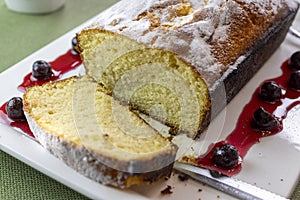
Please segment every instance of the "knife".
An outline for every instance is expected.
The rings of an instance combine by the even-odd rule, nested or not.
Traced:
[[[210,174],[208,170],[201,168],[181,163],[176,162],[174,165],[174,169],[189,176],[193,179],[197,180],[218,190],[228,194],[239,199],[248,200],[287,200],[283,197],[271,192],[258,187],[236,179],[229,177],[213,178]]]

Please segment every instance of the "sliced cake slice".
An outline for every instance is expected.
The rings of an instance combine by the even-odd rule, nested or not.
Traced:
[[[70,166],[84,175],[96,181],[104,184],[122,188],[126,188],[136,184],[145,183],[152,183],[162,178],[169,177],[171,173],[176,154],[177,147],[149,126],[126,106],[121,105],[116,101],[101,86],[86,76],[81,77],[72,77],[67,79],[30,88],[24,95],[24,111],[31,129],[38,141],[49,151]]]

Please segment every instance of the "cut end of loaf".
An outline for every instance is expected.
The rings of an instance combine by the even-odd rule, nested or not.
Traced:
[[[188,64],[171,52],[155,48],[149,48],[130,39],[124,36],[115,34],[107,31],[102,31],[98,29],[89,29],[81,32],[78,36],[79,44],[82,51],[81,55],[83,59],[87,74],[91,76],[113,94],[114,97],[123,103],[128,104],[134,109],[150,116],[171,127],[173,133],[184,132],[193,138],[206,127],[203,126],[209,115],[210,105],[208,87],[199,74],[194,71]]]
[[[110,96],[105,89],[93,81],[88,76],[79,77],[74,77],[52,83],[47,83],[42,86],[32,87],[24,94],[24,110],[31,129],[40,143],[56,156],[78,171],[98,182],[122,188],[141,183],[151,183],[170,175],[177,151],[177,147],[171,143],[148,125],[136,115],[130,111],[128,107],[121,105]]]

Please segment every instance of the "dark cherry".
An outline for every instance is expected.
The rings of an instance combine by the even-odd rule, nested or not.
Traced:
[[[224,176],[222,173],[214,170],[209,170],[211,176],[215,178],[219,178]]]
[[[23,103],[22,98],[18,97],[13,97],[7,102],[6,106],[6,110],[8,117],[15,121],[26,121],[26,120],[23,109]]]
[[[225,144],[215,149],[212,160],[213,164],[218,167],[224,169],[230,169],[234,167],[238,164],[239,158],[239,153],[235,146],[229,144]]]
[[[282,89],[276,82],[272,81],[266,81],[268,82],[264,82],[261,87],[259,93],[259,95],[264,101],[269,102],[275,102],[280,100],[282,95]]]
[[[299,70],[292,72],[289,79],[288,84],[291,88],[298,90],[300,90],[300,70]]]
[[[80,54],[79,53],[78,49],[77,51],[78,47],[78,41],[76,36],[72,38],[72,52],[76,54]]]
[[[52,72],[51,65],[47,62],[43,60],[38,60],[33,63],[32,72],[33,77],[39,80],[45,80],[50,78],[52,74]]]
[[[300,51],[293,53],[289,60],[289,64],[288,62],[289,67],[296,69],[300,69]]]
[[[271,114],[264,109],[265,108],[260,107],[254,112],[253,117],[253,124],[254,128],[255,128],[262,131],[270,131],[275,129],[278,128],[279,124],[278,120]]]

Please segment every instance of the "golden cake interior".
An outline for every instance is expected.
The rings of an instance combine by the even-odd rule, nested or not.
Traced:
[[[180,59],[173,53],[155,48],[149,48],[126,37],[109,32],[94,29],[80,34],[78,37],[80,45],[80,49],[84,49],[82,55],[87,74],[94,78],[104,86],[107,90],[112,92],[114,97],[124,103],[129,104],[132,108],[149,115],[154,118],[172,127],[174,132],[181,131],[185,132],[193,137],[201,128],[203,122],[207,117],[210,106],[209,96],[207,86],[198,74],[186,63]]]

